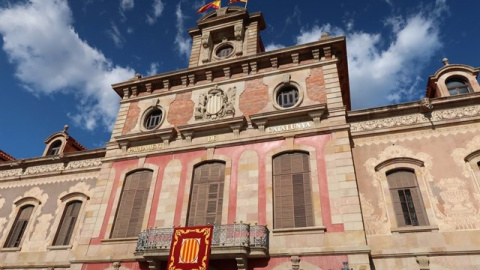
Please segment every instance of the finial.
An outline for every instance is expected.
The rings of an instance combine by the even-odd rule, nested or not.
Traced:
[[[130,81],[138,80],[142,78],[142,75],[140,73],[136,73],[133,78],[130,79]]]
[[[327,32],[323,32],[321,35],[320,39],[318,40],[321,40],[330,39],[331,37]]]
[[[445,66],[449,65],[449,61],[448,58],[443,58],[442,61],[444,63],[444,67]]]
[[[64,125],[64,127],[63,132],[67,132],[67,131],[69,127],[69,125]]]

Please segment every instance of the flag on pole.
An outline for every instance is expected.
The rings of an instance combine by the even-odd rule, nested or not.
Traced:
[[[238,2],[242,2],[247,3],[248,0],[230,0],[229,3],[230,4]]]
[[[220,2],[222,1],[218,0],[214,0],[216,1],[213,1],[203,6],[199,9],[198,8],[197,13],[201,13],[205,11],[210,8],[219,9],[220,7]]]

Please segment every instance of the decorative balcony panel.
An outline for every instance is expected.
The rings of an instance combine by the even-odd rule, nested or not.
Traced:
[[[216,247],[242,247],[253,248],[268,249],[268,238],[269,232],[266,226],[245,224],[239,223],[240,224],[216,225],[214,226],[212,240],[212,250]],[[136,251],[139,252],[150,250],[158,250],[167,249],[169,251],[173,232],[173,228],[152,228],[144,231],[139,234]]]

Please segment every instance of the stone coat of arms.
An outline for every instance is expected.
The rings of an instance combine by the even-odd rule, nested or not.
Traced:
[[[236,87],[230,88],[226,93],[221,89],[216,86],[209,90],[207,94],[200,94],[198,103],[195,109],[195,119],[198,120],[202,119],[205,120],[212,120],[221,119],[227,116],[234,117],[235,113],[235,108],[234,108],[236,93]]]

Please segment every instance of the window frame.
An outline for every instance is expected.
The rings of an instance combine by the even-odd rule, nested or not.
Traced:
[[[55,140],[50,144],[46,155],[49,156],[58,155],[60,154],[63,143],[62,140],[58,139],[56,140]],[[59,143],[58,144],[58,145],[55,144]],[[54,151],[54,153],[51,152]]]
[[[143,114],[140,118],[140,122],[138,123],[141,131],[146,132],[152,132],[162,126],[166,117],[166,111],[159,105],[154,105],[156,106],[151,106],[144,110]],[[146,123],[148,119],[149,116],[157,110],[161,112],[161,117],[159,120],[157,125],[151,128],[147,128]]]
[[[300,151],[286,151],[273,156],[272,157],[272,185],[273,189],[272,193],[273,211],[273,226],[274,230],[297,229],[309,228],[315,226],[315,216],[312,180],[312,169],[310,163],[310,155],[308,152]],[[279,226],[276,215],[279,215],[276,204],[277,196],[278,193],[285,193],[277,190],[281,184],[276,182],[285,177],[289,177],[292,182],[292,187],[291,194],[288,194],[292,200],[291,212],[293,220],[293,226],[289,226],[281,224]],[[276,173],[275,164],[275,159],[280,159],[282,156],[293,155],[295,154],[299,154],[303,155],[303,165],[309,165],[306,171],[304,170],[296,172],[291,170],[288,172],[282,172],[280,168]],[[300,205],[296,205],[294,183],[294,175],[299,175],[302,174],[302,180],[304,184],[308,184],[309,186],[303,188],[303,193],[308,197],[304,197],[303,203],[310,204],[310,207],[305,207],[303,215],[304,217],[305,226],[297,225],[296,215],[300,214],[294,210]],[[308,179],[305,180],[305,175],[308,175]],[[293,159],[289,159],[290,163],[292,163]],[[310,212],[310,217],[308,216],[308,212]],[[309,194],[305,194],[308,190]],[[286,214],[283,211],[281,214]]]
[[[382,181],[380,181],[383,198],[386,204],[387,215],[390,225],[391,233],[403,233],[425,231],[433,231],[438,230],[438,226],[436,220],[433,210],[431,196],[424,175],[428,174],[424,165],[424,162],[413,158],[403,157],[401,158],[394,158],[386,160],[378,164],[375,168],[376,177]],[[389,185],[387,177],[387,172],[400,169],[405,169],[413,171],[415,175],[420,196],[423,203],[426,219],[429,225],[415,226],[398,226]]]
[[[456,75],[446,78],[445,82],[445,86],[449,95],[450,96],[454,96],[461,95],[465,94],[472,93],[472,88],[468,79],[464,77],[460,76],[454,76]],[[449,87],[448,84],[453,82],[461,83],[464,85],[461,87]],[[458,91],[458,89],[462,89],[465,88],[469,91],[466,93],[462,93]],[[452,92],[450,92],[454,90],[456,90],[456,93],[452,94]]]
[[[32,227],[36,220],[38,216],[38,210],[42,202],[36,198],[32,197],[24,197],[19,199],[14,202],[13,210],[9,217],[10,222],[5,226],[4,232],[9,232],[4,234],[0,242],[1,244],[0,251],[19,251],[21,250],[26,237],[28,237],[31,233]],[[20,210],[28,205],[32,205],[34,207],[30,216],[26,227],[20,241],[18,247],[6,247],[7,244],[13,229],[19,216]]]
[[[79,232],[83,224],[83,220],[85,217],[85,210],[89,203],[90,197],[82,192],[71,192],[62,196],[61,194],[57,204],[58,208],[56,212],[56,217],[52,226],[55,230],[50,237],[51,237],[49,241],[50,245],[46,247],[48,250],[59,249],[70,249],[76,243]],[[55,245],[55,242],[58,235],[63,217],[65,213],[66,208],[68,204],[75,201],[79,201],[81,204],[77,218],[77,220],[72,231],[70,240],[68,244],[64,245]]]
[[[289,79],[287,80],[289,81],[284,81],[279,84],[275,87],[271,93],[272,103],[274,107],[278,110],[287,110],[295,108],[302,104],[304,97],[304,91],[302,87],[296,82]],[[298,94],[298,98],[296,102],[290,106],[286,107],[284,107],[277,102],[277,100],[279,93],[288,88],[295,88]],[[288,78],[289,78],[289,75],[282,75]]]
[[[389,185],[390,195],[392,199],[392,203],[395,217],[403,216],[403,220],[396,219],[397,227],[410,227],[429,226],[428,220],[418,184],[416,177],[415,171],[408,168],[397,168],[387,171],[386,172],[387,184]],[[405,184],[397,184],[397,186],[393,187],[393,181],[399,181],[398,179],[394,180],[392,175],[400,173],[401,172],[407,172],[411,174],[413,183]],[[397,196],[397,192],[402,210],[399,214],[400,210],[395,208],[395,199]],[[402,190],[404,202],[402,202],[402,197],[400,194]],[[409,212],[406,216],[405,212]]]
[[[223,218],[226,214],[223,207],[225,201],[226,183],[226,173],[227,165],[225,161],[219,160],[211,160],[194,165],[192,173],[191,184],[188,203],[188,207],[186,219],[186,226],[202,226],[208,224],[198,224],[195,222],[191,222],[192,207],[193,197],[195,187],[199,186],[203,183],[196,183],[195,174],[196,170],[204,166],[216,164],[223,164],[223,178],[221,182],[217,181],[214,183],[206,182],[205,185],[220,184],[222,185],[222,190],[218,190],[217,195],[216,202],[216,210],[215,217],[216,223],[209,225],[221,225]],[[206,202],[206,207],[205,211],[208,216],[208,204],[210,200],[209,191],[205,194],[208,195]],[[211,169],[208,173],[211,174]],[[209,218],[206,215],[205,219]]]
[[[117,190],[118,194],[115,199],[115,209],[112,209],[113,217],[111,225],[111,229],[109,230],[108,237],[111,239],[130,239],[137,238],[141,230],[145,229],[150,215],[151,205],[154,189],[154,185],[156,181],[158,170],[154,170],[150,168],[144,167],[146,168],[138,168],[127,172],[121,175],[122,183],[121,185],[118,185]],[[141,222],[140,230],[135,236],[114,237],[118,216],[120,209],[121,200],[124,193],[125,184],[128,176],[143,171],[150,171],[151,175],[150,184],[149,184],[143,216],[138,222]],[[128,229],[127,232],[128,235]]]

